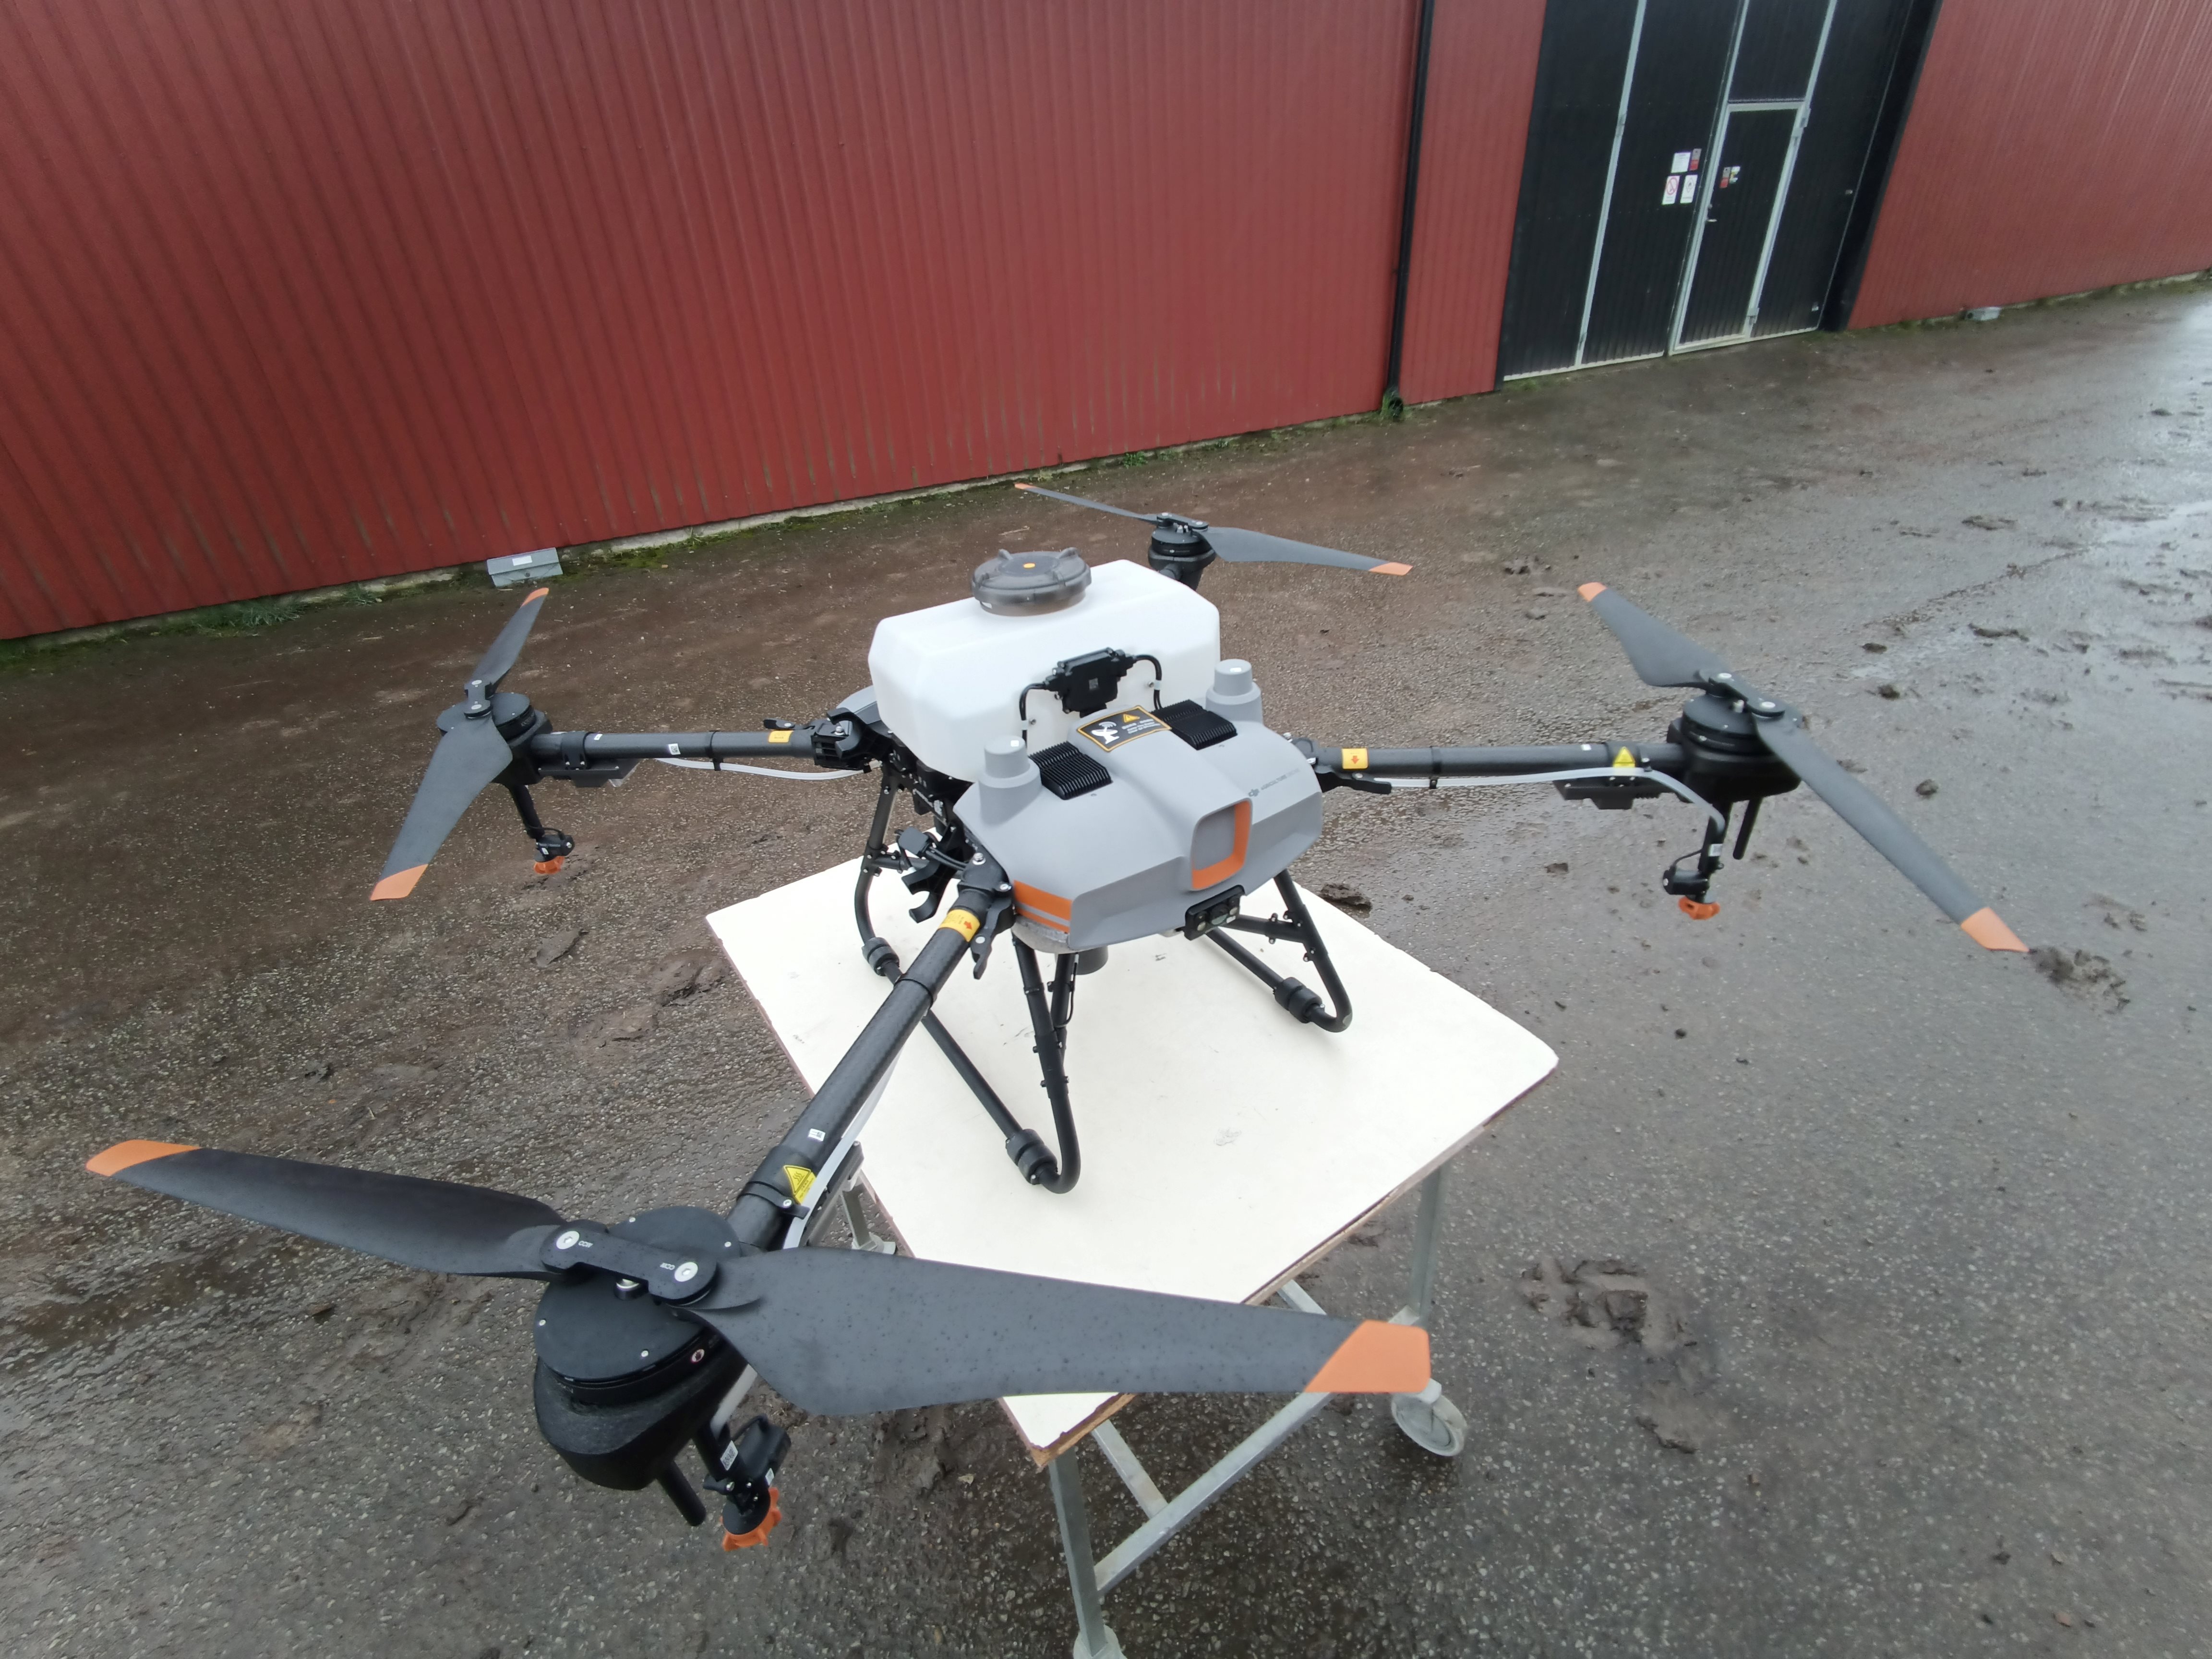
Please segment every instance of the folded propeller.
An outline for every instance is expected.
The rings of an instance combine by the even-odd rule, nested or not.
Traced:
[[[480,659],[464,690],[463,700],[442,711],[436,720],[442,734],[371,896],[379,900],[403,898],[411,892],[434,855],[478,793],[508,771],[514,759],[511,743],[545,723],[524,697],[499,691],[500,683],[514,665],[550,589],[539,587],[527,596]],[[550,860],[569,849],[557,832],[540,832],[555,838],[540,850]]]
[[[1747,725],[1761,746],[1823,800],[1976,941],[1988,950],[2026,952],[2026,944],[1891,809],[1812,741],[1799,710],[1751,686],[1713,654],[1604,586],[1592,581],[1577,590],[1620,641],[1638,675],[1650,686],[1693,688],[1707,694],[1685,710],[1685,722],[1723,732]],[[1709,698],[1714,707],[1700,711]]]

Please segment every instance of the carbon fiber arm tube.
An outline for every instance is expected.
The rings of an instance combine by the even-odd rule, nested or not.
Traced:
[[[813,733],[817,721],[787,729],[747,732],[707,732],[638,733],[550,732],[529,740],[528,749],[532,760],[552,766],[563,762],[637,760],[677,757],[710,760],[814,759]]]
[[[1316,769],[1352,777],[1398,778],[1505,776],[1579,770],[1615,763],[1625,749],[1638,767],[1675,775],[1686,764],[1683,748],[1673,744],[1647,744],[1615,740],[1575,744],[1498,747],[1364,748],[1351,746],[1313,750]]]
[[[728,1213],[732,1231],[741,1243],[773,1249],[813,1176],[838,1146],[893,1066],[903,1046],[930,1011],[935,996],[963,959],[978,927],[986,924],[1005,876],[995,862],[964,870],[954,903],[786,1136],[762,1163]],[[793,1170],[805,1172],[795,1184]]]

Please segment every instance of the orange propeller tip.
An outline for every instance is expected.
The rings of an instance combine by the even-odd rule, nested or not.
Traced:
[[[543,599],[550,593],[550,587],[542,586],[533,590],[526,595],[524,603],[528,604]]]
[[[1605,584],[1595,582],[1589,582],[1578,586],[1577,593],[1586,601],[1594,600],[1596,596],[1607,590]]]
[[[1366,1320],[1342,1342],[1303,1390],[1308,1393],[1411,1393],[1425,1389],[1430,1378],[1431,1355],[1428,1333],[1420,1327]]]
[[[1016,489],[1027,490],[1036,488],[1027,482],[1016,482],[1013,486]]]
[[[1370,568],[1370,573],[1394,576],[1399,576],[1410,574],[1411,567],[1406,563],[1394,562],[1377,564]]]
[[[85,1167],[91,1172],[103,1177],[110,1177],[139,1164],[198,1149],[191,1146],[139,1139],[119,1142],[88,1160]]]
[[[2027,953],[2029,948],[1997,915],[1992,908],[1984,907],[1960,922],[1961,929],[1979,945],[1987,950]]]
[[[411,893],[427,867],[425,863],[384,876],[375,885],[371,895],[372,901],[404,898]]]

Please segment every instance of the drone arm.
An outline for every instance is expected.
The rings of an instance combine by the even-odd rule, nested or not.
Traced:
[[[1595,767],[1616,766],[1677,774],[1683,769],[1686,757],[1680,744],[1645,744],[1613,740],[1572,744],[1521,746],[1460,746],[1389,749],[1354,746],[1312,748],[1316,771],[1344,779],[1411,780],[1434,777],[1506,777],[1584,771]]]
[[[784,1139],[760,1165],[728,1214],[732,1231],[741,1243],[774,1249],[812,1186],[874,1097],[906,1042],[928,1014],[938,994],[981,932],[986,933],[1004,910],[1012,888],[1001,868],[986,855],[979,854],[962,872],[954,903]]]
[[[852,721],[830,719],[759,731],[629,733],[593,732],[547,732],[528,740],[529,758],[550,775],[558,776],[565,767],[674,757],[708,760],[745,761],[800,758],[833,766],[840,739],[851,735]]]

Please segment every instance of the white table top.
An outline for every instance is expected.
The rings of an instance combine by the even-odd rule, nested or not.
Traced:
[[[1083,1170],[1073,1192],[1057,1195],[1025,1185],[1005,1155],[1001,1136],[925,1032],[914,1034],[862,1134],[862,1180],[902,1247],[919,1257],[1230,1301],[1260,1302],[1470,1142],[1486,1123],[1553,1070],[1557,1056],[1529,1032],[1329,905],[1309,896],[1309,905],[1353,1000],[1354,1021],[1338,1036],[1294,1023],[1259,981],[1212,944],[1172,935],[1114,947],[1102,971],[1079,978],[1066,1057]],[[888,991],[862,961],[850,903],[856,860],[714,913],[708,921],[810,1089],[818,1088]],[[1010,937],[1001,937],[981,982],[963,964],[939,996],[936,1012],[1018,1120],[1054,1141]],[[1073,1395],[1015,1397],[1004,1404],[1035,1457],[1054,1456],[1116,1410],[1126,1396]],[[877,930],[910,963],[933,926],[907,921],[912,900],[892,875],[878,874],[873,906]],[[1277,970],[1322,988],[1297,946],[1236,935]],[[1273,913],[1271,888],[1245,902],[1248,915]]]

